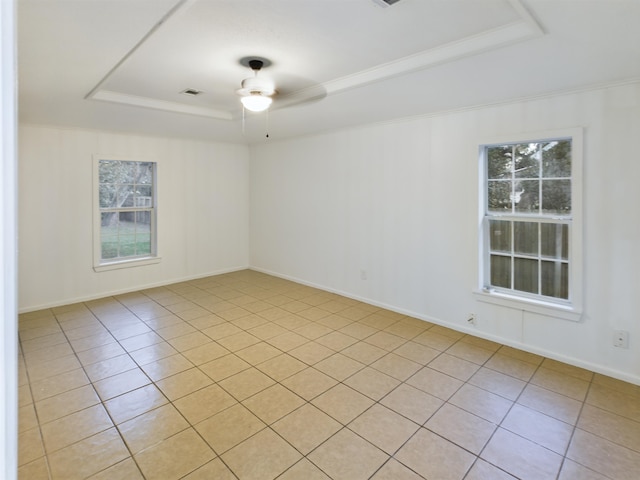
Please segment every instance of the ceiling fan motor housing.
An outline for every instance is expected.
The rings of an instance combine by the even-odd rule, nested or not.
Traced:
[[[241,96],[252,95],[272,96],[275,92],[274,83],[269,80],[258,76],[258,74],[265,64],[263,60],[256,58],[247,60],[248,65],[254,72],[254,76],[244,79],[241,83],[241,88],[238,92]]]
[[[273,85],[268,80],[258,77],[250,77],[242,80],[241,84],[242,90],[248,93],[260,93],[264,95],[270,95],[274,93]]]
[[[261,60],[257,59],[253,59],[248,62],[250,68],[256,72],[262,69],[264,62]]]

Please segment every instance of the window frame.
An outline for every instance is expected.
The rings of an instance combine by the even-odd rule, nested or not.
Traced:
[[[478,161],[479,208],[478,237],[479,256],[477,289],[473,290],[478,300],[524,311],[575,321],[580,321],[582,313],[582,274],[583,262],[582,239],[582,192],[583,128],[566,129],[505,136],[494,138],[479,142]],[[571,215],[543,215],[512,212],[508,214],[490,214],[487,210],[489,183],[487,171],[487,161],[486,148],[494,146],[527,143],[536,143],[571,139]],[[521,220],[539,223],[559,223],[568,225],[568,275],[569,291],[568,300],[556,298],[509,289],[490,286],[490,234],[489,223],[490,219],[516,222]]]
[[[158,254],[158,230],[157,226],[158,196],[158,171],[159,165],[158,161],[110,155],[93,154],[93,161],[93,270],[97,272],[155,264],[160,262],[161,258]],[[142,256],[122,257],[104,260],[102,258],[102,242],[101,238],[102,228],[101,222],[102,212],[100,205],[100,161],[116,161],[146,163],[154,164],[153,173],[152,196],[152,203],[150,208],[144,206],[144,210],[151,210],[151,254]],[[123,211],[137,211],[137,207],[125,207]]]

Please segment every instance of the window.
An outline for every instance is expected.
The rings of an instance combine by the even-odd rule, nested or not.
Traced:
[[[97,160],[97,182],[99,237],[96,247],[96,266],[130,265],[134,262],[156,258],[156,163],[125,160],[101,159]]]
[[[580,186],[576,184],[576,164],[575,139],[571,136],[513,143],[488,144],[481,147],[483,179],[482,260],[482,285],[484,293],[497,293],[515,299],[566,307],[575,307],[579,280],[575,273],[579,267],[579,235],[576,226]]]

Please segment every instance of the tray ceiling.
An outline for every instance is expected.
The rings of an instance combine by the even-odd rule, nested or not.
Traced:
[[[247,55],[269,59],[270,65],[258,74],[274,81],[278,93],[270,114],[270,128],[282,138],[368,122],[471,106],[580,87],[584,85],[640,76],[639,68],[620,65],[620,49],[637,57],[639,36],[629,18],[640,13],[639,2],[633,0],[612,2],[489,0],[402,0],[386,8],[375,0],[281,0],[261,1],[239,0],[90,0],[20,0],[19,5],[19,50],[20,114],[23,121],[113,129],[251,143],[262,137],[264,115],[249,114],[242,129],[242,111],[236,92],[242,79],[254,74],[239,61]],[[196,96],[183,95],[185,88],[203,92]],[[615,45],[618,55],[606,57]],[[586,34],[584,27],[598,27]],[[620,37],[626,30],[632,38]]]

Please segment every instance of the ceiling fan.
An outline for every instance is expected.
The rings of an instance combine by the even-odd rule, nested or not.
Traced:
[[[282,85],[277,89],[274,81],[271,77],[260,74],[262,70],[272,65],[272,61],[261,57],[252,56],[240,59],[239,63],[253,71],[253,76],[244,79],[241,83],[241,88],[236,90],[244,109],[254,112],[262,112],[268,110],[272,105],[276,108],[280,108],[303,104],[319,100],[325,97],[327,93],[324,86],[298,77],[280,74],[277,78]],[[273,102],[277,97],[277,102]]]
[[[258,75],[261,69],[271,64],[268,60],[257,58],[249,58],[247,57],[240,60],[241,64],[249,67],[254,72],[254,76],[246,78],[241,82],[241,88],[236,91],[244,108],[253,112],[261,112],[267,110],[272,103],[273,98],[277,93],[273,82],[266,78]]]

